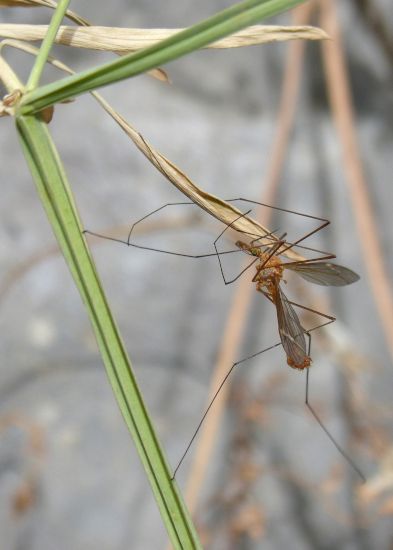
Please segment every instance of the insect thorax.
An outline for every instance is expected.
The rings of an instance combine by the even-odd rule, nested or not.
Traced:
[[[274,281],[277,285],[282,280],[283,274],[284,269],[281,260],[276,256],[269,257],[269,254],[264,252],[259,255],[260,259],[256,267],[257,272],[257,276],[256,280],[261,281]]]

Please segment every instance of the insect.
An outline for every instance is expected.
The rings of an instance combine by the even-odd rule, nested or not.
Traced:
[[[334,322],[335,318],[315,310],[288,300],[281,286],[285,268],[294,271],[310,282],[326,286],[342,286],[356,282],[360,278],[356,273],[345,267],[325,261],[334,258],[334,254],[326,253],[307,247],[300,246],[300,243],[328,225],[330,221],[305,214],[304,216],[319,220],[322,224],[293,243],[289,243],[284,240],[285,234],[275,240],[271,246],[265,242],[263,246],[256,244],[261,240],[258,236],[247,243],[242,240],[236,241],[236,246],[241,250],[254,257],[253,261],[231,280],[226,279],[217,245],[219,240],[234,222],[226,227],[215,240],[214,244],[225,284],[231,284],[256,263],[256,272],[252,280],[256,285],[256,290],[264,295],[276,307],[279,334],[283,348],[286,353],[288,365],[296,369],[302,370],[309,367],[312,361],[307,351],[305,331],[292,305],[312,312],[329,320],[321,326]],[[320,253],[320,257],[308,259],[303,258],[299,260],[290,262],[283,262],[280,257],[295,246]],[[300,215],[302,214],[275,207],[275,209]],[[249,237],[256,237],[248,233]],[[248,215],[249,211],[241,216]]]
[[[287,361],[288,365],[296,369],[302,370],[309,367],[312,361],[306,350],[306,345],[305,332],[294,309],[284,293],[281,287],[280,283],[282,279],[284,270],[283,264],[277,255],[281,246],[286,242],[280,240],[269,252],[265,252],[260,248],[248,245],[241,241],[237,241],[236,245],[241,249],[258,258],[258,262],[256,266],[256,272],[252,280],[256,285],[256,290],[261,293],[273,303],[276,309],[279,333],[282,345],[287,357]]]
[[[324,222],[320,227],[293,243],[285,241],[286,233],[280,237],[271,239],[272,244],[258,245],[259,237],[253,238],[249,244],[240,239],[235,243],[238,249],[254,257],[252,261],[234,277],[228,281],[225,275],[221,260],[221,253],[217,246],[219,240],[232,224],[228,225],[220,234],[214,242],[214,246],[217,254],[223,279],[226,285],[232,284],[256,263],[256,269],[252,281],[256,286],[256,290],[261,293],[274,305],[276,309],[280,342],[242,359],[234,363],[226,374],[212,398],[183,454],[174,471],[175,477],[190,449],[218,395],[231,374],[236,367],[276,347],[281,344],[287,356],[287,362],[289,366],[300,371],[306,370],[305,404],[313,416],[332,443],[363,481],[366,481],[363,473],[331,434],[309,402],[309,368],[312,362],[310,354],[311,342],[311,332],[335,321],[334,317],[302,305],[289,301],[281,287],[285,268],[297,273],[310,282],[325,286],[345,286],[358,280],[359,276],[348,268],[325,261],[335,257],[334,255],[298,245],[313,233],[320,230],[328,224],[327,220],[320,220]],[[326,322],[307,330],[303,328],[293,305],[326,318]],[[296,246],[322,254],[318,258],[306,259],[290,262],[285,262],[279,257],[284,253]],[[256,236],[247,234],[248,238]],[[249,215],[250,211],[241,215]],[[305,340],[308,336],[308,346]]]
[[[242,359],[233,364],[225,376],[208,406],[174,472],[175,477],[217,396],[235,367],[281,344],[287,356],[287,362],[290,367],[300,370],[306,370],[306,391],[305,404],[335,446],[359,475],[364,479],[363,474],[332,436],[309,403],[308,393],[309,383],[309,368],[312,362],[310,354],[311,340],[310,332],[334,321],[335,318],[305,306],[290,301],[282,289],[283,277],[286,270],[293,271],[309,282],[325,286],[344,286],[359,280],[359,275],[347,268],[326,260],[334,259],[335,255],[301,245],[303,241],[327,226],[330,222],[325,219],[240,198],[231,201],[242,201],[253,204],[265,206],[279,211],[291,213],[322,222],[319,226],[293,242],[285,241],[286,233],[278,237],[273,232],[257,235],[240,231],[242,238],[236,241],[234,250],[218,251],[218,242],[228,230],[233,229],[233,225],[241,218],[249,215],[251,210],[242,213],[223,229],[214,242],[214,252],[194,255],[145,246],[133,242],[132,237],[136,226],[151,216],[168,207],[180,205],[189,205],[194,203],[169,203],[158,208],[143,217],[132,225],[126,241],[85,230],[86,233],[134,247],[189,258],[203,258],[215,256],[218,260],[222,277],[226,285],[233,283],[256,263],[256,266],[252,281],[256,286],[256,291],[262,294],[275,306],[276,310],[280,342]],[[253,257],[252,261],[234,277],[228,281],[222,263],[222,255],[243,252]],[[315,313],[327,319],[324,323],[310,329],[304,329],[293,306]],[[294,247],[303,250],[316,252],[320,255],[307,260],[293,251]],[[283,257],[289,257],[290,261],[283,261]]]

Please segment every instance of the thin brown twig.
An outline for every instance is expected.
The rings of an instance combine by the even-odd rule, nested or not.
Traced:
[[[337,131],[342,149],[343,160],[358,230],[361,237],[360,241],[372,291],[390,354],[393,359],[393,299],[390,281],[384,265],[383,254],[378,234],[378,230],[368,192],[356,135],[352,103],[338,19],[336,2],[332,0],[321,0],[321,23],[333,39],[322,44],[322,50],[328,90]]]
[[[358,9],[358,11],[365,22],[371,29],[374,35],[375,39],[386,56],[389,62],[393,64],[393,37],[388,25],[385,17],[379,10],[375,0],[353,0],[355,5]]]
[[[273,204],[277,192],[283,161],[287,148],[296,108],[300,77],[304,56],[305,42],[293,42],[289,47],[280,104],[277,128],[270,158],[271,159],[264,182],[263,202]],[[246,326],[247,314],[251,301],[253,289],[248,280],[244,278],[240,282],[235,293],[222,339],[220,344],[218,356],[211,381],[209,395],[207,402],[209,402],[229,368],[235,361],[236,353]],[[208,420],[202,427],[189,476],[185,496],[190,512],[194,513],[202,485],[213,450],[228,393],[229,386],[226,385],[215,403]],[[293,14],[293,24],[307,24],[311,16],[313,4],[297,7]],[[263,223],[269,223],[264,218]]]

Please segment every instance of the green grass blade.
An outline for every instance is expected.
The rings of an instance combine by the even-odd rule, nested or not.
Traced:
[[[274,15],[291,8],[303,2],[305,0],[246,0],[223,11],[206,20],[176,34],[152,46],[122,57],[96,68],[88,70],[73,76],[67,77],[56,82],[39,88],[26,94],[21,101],[20,114],[31,114],[61,101],[72,98],[78,95],[150,70],[207,45],[216,40],[248,26],[266,17]]]
[[[110,381],[122,413],[133,438],[153,491],[174,548],[191,550],[201,548],[195,531],[177,488],[176,483],[172,482],[170,473],[142,399],[123,344],[103,291],[91,256],[81,230],[81,224],[61,162],[46,126],[38,117],[27,116],[17,118],[17,128],[26,158],[36,184],[40,197],[65,258],[80,292],[91,320]],[[132,315],[132,307],[130,303],[130,311]]]
[[[25,89],[31,90],[37,87],[54,41],[57,33],[68,7],[70,0],[59,0],[58,4],[52,18],[45,37],[42,43],[31,72]]]

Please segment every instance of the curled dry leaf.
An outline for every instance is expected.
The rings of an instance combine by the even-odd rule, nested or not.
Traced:
[[[231,204],[201,189],[179,168],[157,150],[152,147],[139,132],[132,127],[128,122],[107,103],[101,95],[96,92],[91,93],[105,110],[118,124],[150,162],[174,185],[193,202],[220,221],[236,230],[253,236],[249,238],[259,237],[261,245],[272,246],[272,239],[276,238],[270,231],[257,221],[242,212]],[[38,50],[31,45],[27,45],[22,42],[8,40],[7,45],[11,44],[34,55]],[[62,62],[49,57],[47,62],[66,72],[73,74],[72,70]],[[284,252],[285,256],[296,261],[304,258],[291,249]],[[269,235],[268,241],[262,238]]]
[[[25,1],[10,1],[8,5],[18,5],[28,7],[46,6],[55,9],[58,4],[52,0],[45,0]],[[77,24],[85,28],[91,26],[90,22],[76,13],[67,9],[66,16]],[[147,74],[163,82],[169,82],[169,78],[163,69],[159,68],[155,68],[148,72]],[[6,34],[2,36],[24,40],[36,40],[43,39],[46,32],[45,30],[42,36],[41,33],[39,38],[27,38],[17,33]],[[48,30],[48,26],[22,25],[10,25],[10,27],[27,27],[31,28],[38,27]],[[112,50],[119,55],[124,55],[125,51],[118,51]],[[7,5],[7,2],[0,2],[0,7]],[[75,27],[66,27],[69,29],[75,31]],[[8,25],[4,26],[8,28]]]
[[[226,225],[230,225],[234,229],[250,235],[251,238],[256,236],[260,238],[259,242],[267,246],[272,246],[272,238],[276,238],[267,228],[229,203],[212,194],[208,193],[200,188],[178,167],[150,145],[147,142],[140,133],[135,130],[117,113],[110,114],[119,124],[128,135],[139,149],[162,174],[185,195],[207,212]],[[284,252],[284,254],[291,259],[302,259],[302,257],[291,249]],[[264,241],[263,237],[269,235],[269,239]],[[103,103],[99,100],[106,110],[107,110]]]
[[[135,51],[155,44],[160,41],[170,37],[185,29],[147,29],[89,26],[84,26],[77,28],[69,26],[60,26],[56,39],[56,43],[75,47],[124,53]],[[310,26],[287,26],[258,25],[249,27],[217,41],[207,46],[207,48],[233,48],[244,47],[272,42],[298,39],[319,40],[328,38],[327,34],[321,29]],[[30,41],[41,40],[45,37],[48,27],[44,25],[29,25],[5,24],[0,26],[0,36],[4,37]]]
[[[93,95],[106,111],[121,127],[145,156],[164,176],[192,201],[220,221],[236,230],[261,238],[269,234],[270,240],[264,242],[270,246],[273,235],[257,221],[245,215],[231,204],[201,189],[178,167],[153,147],[104,100],[98,93],[94,92]],[[79,28],[62,26],[59,30],[56,42],[69,45],[97,49],[106,49],[120,53],[145,47],[171,36],[182,29],[125,29],[101,27],[83,27]],[[260,44],[273,41],[295,39],[327,39],[326,33],[320,29],[308,26],[287,27],[258,25],[246,28],[209,46],[215,48],[232,48]],[[25,40],[42,40],[47,30],[47,26],[29,25],[0,25],[0,36]],[[302,257],[291,249],[284,253],[291,260],[302,260]],[[51,58],[49,62],[72,74],[73,72],[65,65]],[[159,75],[164,81],[167,75],[162,71]],[[45,4],[50,5],[52,0],[46,0]],[[259,243],[264,244],[262,239]]]

